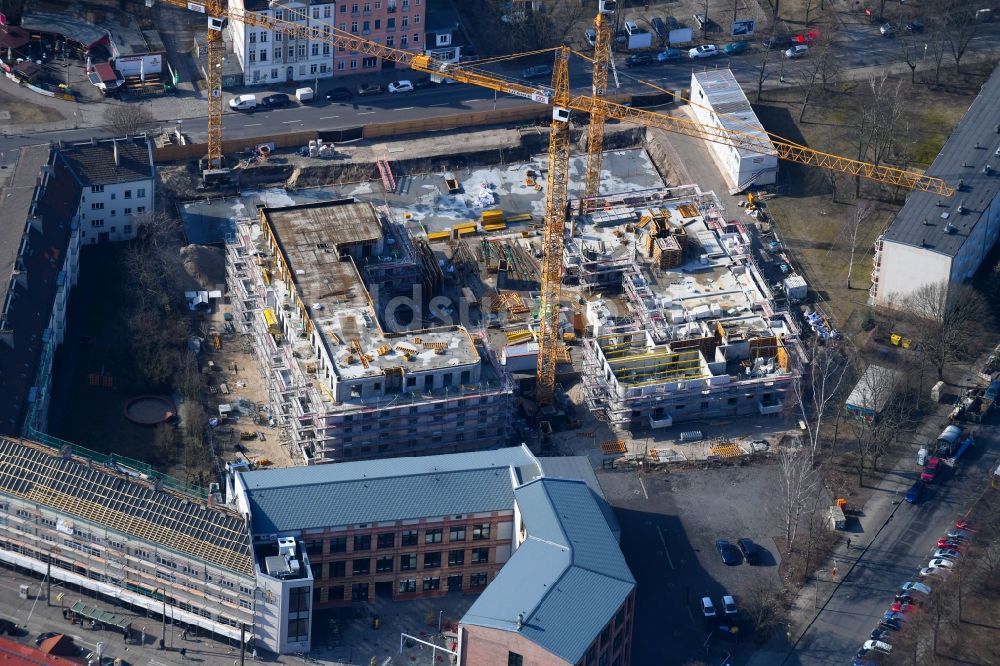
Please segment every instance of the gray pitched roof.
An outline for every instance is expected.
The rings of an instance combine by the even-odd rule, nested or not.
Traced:
[[[752,108],[741,86],[730,69],[709,69],[702,71],[697,71],[692,74],[704,91],[707,101],[717,118],[719,126],[729,130],[752,136],[756,142],[769,147],[765,154],[776,156],[777,152],[771,144],[769,137]],[[739,148],[740,156],[760,155],[761,152]]]
[[[1000,70],[998,66],[984,85],[926,173],[944,180],[954,187],[963,181],[963,187],[951,199],[924,192],[912,192],[883,237],[885,241],[921,247],[953,258],[965,243],[1000,190],[1000,135]],[[987,164],[993,169],[992,176],[982,172]],[[958,206],[963,206],[965,213],[958,213]]]
[[[62,143],[57,150],[76,175],[82,186],[117,184],[133,182],[154,178],[154,170],[150,143],[145,136],[96,140],[74,143]]]
[[[601,630],[617,612],[635,587],[635,582],[617,542],[603,517],[596,495],[582,480],[541,478],[515,489],[515,497],[529,535],[461,620],[462,624],[483,626],[518,633],[550,653],[570,663],[577,663]]]
[[[513,509],[514,495],[510,467],[537,469],[537,462],[526,446],[489,451],[341,463],[306,467],[264,470],[241,473],[251,511],[253,533],[266,534],[355,524]]]

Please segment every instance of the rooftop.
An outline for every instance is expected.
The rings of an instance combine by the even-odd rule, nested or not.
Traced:
[[[621,607],[635,587],[635,582],[617,542],[602,514],[597,496],[583,481],[557,478],[540,478],[517,488],[513,493],[529,533],[494,580],[478,598],[460,622],[465,625],[476,625],[517,633],[571,664],[578,663],[597,635]]]
[[[770,138],[757,118],[742,88],[730,69],[709,69],[693,72],[692,76],[704,90],[707,104],[713,110],[719,126],[729,130],[752,136],[759,141],[770,143]],[[740,156],[759,155],[759,151],[740,149]],[[777,156],[777,151],[772,147],[768,154]],[[691,100],[700,104],[704,100]]]
[[[135,182],[154,178],[155,172],[152,157],[152,145],[144,135],[140,136],[111,139],[94,139],[87,141],[72,143],[62,143],[59,148],[59,153],[70,166],[82,186],[104,185]]]
[[[49,145],[35,145],[22,148],[8,185],[0,190],[0,272],[3,280],[0,304],[0,330],[4,332],[6,340],[0,341],[0,394],[5,398],[0,404],[0,433],[19,435],[24,421],[30,389],[34,384],[56,292],[65,281],[61,271],[71,236],[80,196],[80,188],[63,162],[55,158]],[[51,175],[42,176],[51,161]],[[29,221],[33,212],[36,222],[33,226]]]
[[[525,446],[489,451],[340,463],[328,465],[240,472],[239,477],[245,486],[252,517],[252,532],[258,535],[365,523],[513,509],[514,499],[510,468],[523,469],[533,478],[539,474],[538,462]]]
[[[480,363],[480,356],[470,335],[462,327],[448,327],[399,333],[387,333],[382,330],[372,300],[357,268],[357,263],[378,262],[385,251],[382,223],[372,204],[337,201],[261,209],[261,214],[287,262],[287,276],[295,286],[297,294],[335,362],[333,370],[341,378],[362,378],[383,375],[386,369],[404,367],[408,370],[440,369]]]
[[[189,497],[158,489],[129,475],[31,442],[0,438],[0,494],[32,502],[148,543],[159,544],[167,548],[245,575],[254,575],[247,527],[241,515],[227,508],[214,507]]]
[[[884,235],[884,240],[917,247],[948,256],[954,257],[972,234],[976,225],[984,218],[990,204],[1000,191],[1000,136],[997,113],[1000,103],[1000,67],[996,67],[926,173],[942,179],[959,190],[950,198],[924,192],[912,192]],[[991,174],[983,171],[988,164],[992,168]]]
[[[108,38],[108,34],[106,30],[89,22],[84,18],[75,14],[70,9],[56,13],[34,11],[26,12],[22,17],[21,26],[29,31],[63,35],[69,40],[89,48]]]

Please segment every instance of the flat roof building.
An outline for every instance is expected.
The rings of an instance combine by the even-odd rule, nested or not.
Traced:
[[[227,277],[237,317],[256,340],[259,362],[267,374],[273,412],[290,428],[294,445],[307,463],[481,449],[504,445],[508,435],[513,384],[486,346],[462,326],[422,328],[411,320],[402,325],[395,319],[394,303],[409,298],[411,317],[419,318],[423,300],[419,289],[426,280],[405,228],[369,204],[349,200],[260,209],[258,220],[239,220],[227,252]]]
[[[942,179],[958,190],[951,198],[924,192],[912,192],[884,234],[875,243],[870,300],[877,306],[906,307],[905,300],[922,287],[941,283],[960,284],[972,278],[1000,236],[1000,120],[996,112],[1000,105],[1000,66],[986,82],[928,170],[927,175]]]

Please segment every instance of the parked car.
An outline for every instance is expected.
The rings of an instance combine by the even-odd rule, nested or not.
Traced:
[[[919,20],[915,19],[906,23],[905,28],[907,32],[915,33],[919,33],[923,31],[924,27],[923,23]]]
[[[728,616],[734,616],[738,614],[738,609],[734,597],[729,595],[725,595],[722,599],[722,603],[725,615]]]
[[[874,651],[886,654],[890,654],[892,650],[891,644],[875,640],[869,640],[864,643],[863,648],[866,651]]]
[[[927,595],[931,594],[931,587],[921,582],[906,582],[901,587],[901,592],[905,593],[918,592]]]
[[[338,87],[329,91],[326,95],[326,99],[330,101],[349,101],[353,95],[349,88],[343,87]]]
[[[683,54],[679,49],[669,48],[660,52],[656,56],[657,61],[661,63],[679,60]]]
[[[929,484],[933,482],[940,467],[941,463],[941,459],[938,457],[932,457],[927,461],[927,465],[921,473],[920,477],[923,482]]]
[[[924,484],[918,480],[911,487],[906,493],[903,499],[908,503],[914,504],[919,502],[923,494]]]
[[[885,23],[879,28],[881,35],[888,37],[894,36],[896,30],[894,25],[891,23]]]
[[[883,618],[878,624],[878,628],[890,631],[898,631],[902,629],[902,625],[900,621],[892,619],[887,619]]]
[[[894,613],[902,613],[904,614],[912,610],[915,606],[915,604],[900,601],[896,600],[889,609]]]
[[[14,636],[18,635],[20,631],[15,623],[7,619],[0,619],[0,635],[7,635]]]
[[[889,630],[883,628],[877,627],[871,631],[870,636],[871,640],[881,640],[889,635]]]
[[[55,636],[58,636],[60,632],[46,632],[38,635],[34,641],[36,646],[40,646],[43,642]]]
[[[357,94],[360,96],[367,96],[376,95],[382,93],[382,88],[380,85],[371,83],[361,83],[357,89]]]
[[[741,564],[742,560],[741,554],[738,548],[732,545],[728,540],[722,539],[716,541],[716,547],[722,559],[723,563],[729,566],[735,566]]]
[[[968,532],[964,530],[960,529],[951,529],[946,532],[946,538],[960,542],[964,542],[971,539],[972,535]]]
[[[421,77],[419,78],[410,79],[415,89],[424,89],[433,87],[437,85],[430,77]]]
[[[786,35],[787,36],[773,36],[764,42],[765,47],[771,50],[781,50],[783,51],[794,45],[794,41]]]
[[[958,550],[945,548],[941,548],[934,552],[933,557],[937,559],[945,559],[955,561],[961,558],[961,554]]]
[[[710,597],[702,597],[700,603],[703,616],[707,619],[716,617],[716,610]]]
[[[936,558],[931,560],[928,564],[928,568],[945,568],[950,569],[954,567],[955,563],[953,560],[941,558]]]
[[[746,561],[750,565],[754,565],[758,563],[760,558],[760,549],[750,538],[742,538],[737,540],[737,544],[739,549]]]
[[[719,52],[717,46],[709,44],[696,47],[689,49],[688,54],[689,58],[694,59],[707,58],[716,56]]]
[[[265,108],[282,108],[288,106],[290,102],[290,99],[288,95],[283,93],[274,93],[276,94],[267,95],[262,98],[260,102],[260,105]]]
[[[596,46],[596,31],[593,29],[587,29],[585,32],[585,38],[587,42],[590,46]]]
[[[961,530],[968,532],[974,532],[976,531],[969,522],[963,519],[958,519],[955,524],[956,529]]]
[[[388,86],[388,93],[398,93],[411,92],[415,89],[410,80],[400,80],[390,83]]]
[[[942,548],[957,549],[962,545],[959,541],[955,540],[947,539],[943,538],[938,540],[937,545],[938,548]]]
[[[943,567],[924,567],[918,572],[918,576],[922,578],[937,576],[946,576],[951,573],[951,569]]]
[[[796,59],[805,56],[809,49],[808,45],[802,44],[797,44],[784,51],[784,56],[789,59]]]
[[[633,54],[626,58],[624,63],[626,67],[633,67],[651,64],[654,60],[654,56],[651,54]]]
[[[749,43],[745,41],[739,41],[737,42],[732,42],[727,44],[723,47],[723,51],[728,55],[737,55],[746,52],[749,47]]]
[[[522,74],[522,78],[527,79],[538,78],[551,75],[552,71],[551,65],[534,65],[523,70]]]
[[[650,24],[654,32],[661,40],[665,40],[668,36],[668,33],[665,22],[660,17],[655,17],[651,20]]]
[[[229,102],[230,108],[237,111],[244,111],[251,112],[256,108],[257,104],[256,96],[252,94],[246,94],[233,97]]]

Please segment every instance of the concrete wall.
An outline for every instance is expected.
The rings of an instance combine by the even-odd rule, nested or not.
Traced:
[[[884,306],[900,305],[900,301],[923,286],[948,280],[951,273],[952,258],[929,249],[884,240],[881,257],[881,263],[878,273],[878,286],[875,305]]]

